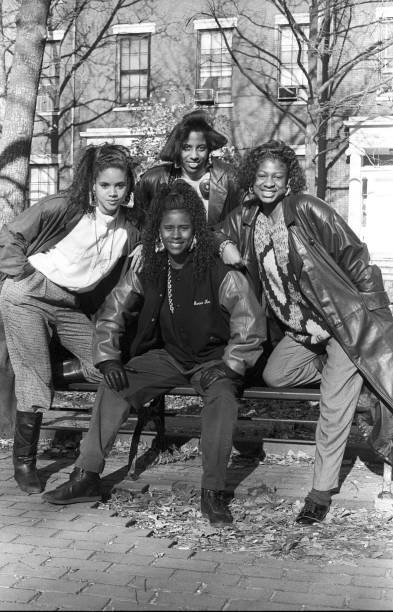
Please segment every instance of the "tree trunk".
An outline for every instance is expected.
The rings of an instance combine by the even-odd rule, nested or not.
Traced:
[[[46,35],[46,26],[49,8],[51,0],[22,0],[16,23],[17,29],[14,56],[9,78],[4,121],[0,144],[0,227],[22,211],[25,206],[31,144],[33,132],[36,101]]]

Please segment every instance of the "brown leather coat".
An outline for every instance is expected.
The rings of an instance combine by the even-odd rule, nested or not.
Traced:
[[[393,319],[389,306],[389,300],[384,288],[380,269],[370,263],[368,250],[346,223],[328,204],[308,194],[290,195],[283,200],[283,212],[289,235],[289,258],[297,278],[300,290],[316,311],[323,317],[332,333],[352,361],[383,401],[393,409]],[[232,212],[221,226],[221,230],[238,245],[257,293],[261,298],[261,290],[257,262],[254,250],[254,227],[259,208],[256,200],[248,200]]]

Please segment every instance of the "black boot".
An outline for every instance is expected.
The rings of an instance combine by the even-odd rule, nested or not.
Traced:
[[[14,477],[20,488],[27,493],[38,493],[42,492],[43,488],[38,476],[36,465],[37,448],[40,434],[40,429],[42,418],[42,412],[34,412],[16,411],[16,416],[13,451]]]
[[[202,515],[208,518],[210,522],[210,524],[219,527],[224,527],[233,522],[233,518],[227,504],[221,491],[212,490],[201,488],[201,511]]]
[[[101,481],[98,473],[83,470],[83,468],[75,467],[69,478],[68,482],[64,483],[52,491],[46,492],[43,496],[44,500],[52,504],[59,505],[66,505],[75,503],[101,501]]]

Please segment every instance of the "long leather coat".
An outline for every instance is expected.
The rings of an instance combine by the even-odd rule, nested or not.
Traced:
[[[389,406],[393,409],[393,319],[389,306],[389,300],[384,288],[380,268],[370,263],[368,250],[346,223],[332,208],[322,201],[308,194],[287,196],[283,201],[283,211],[289,237],[289,260],[294,269],[301,293],[326,322],[332,334],[338,341],[351,360],[380,397]],[[256,200],[246,201],[229,215],[221,226],[221,230],[238,245],[257,293],[261,298],[261,288],[254,246],[254,230],[259,208]]]
[[[210,168],[210,187],[207,225],[214,225],[222,221],[226,217],[229,212],[239,205],[241,199],[240,192],[235,176],[234,172],[230,165],[218,159],[213,158]],[[136,186],[134,195],[135,209],[146,213],[150,206],[152,200],[157,193],[161,185],[166,185],[177,178],[181,176],[179,169],[175,168],[174,163],[168,162],[152,167],[142,174]]]

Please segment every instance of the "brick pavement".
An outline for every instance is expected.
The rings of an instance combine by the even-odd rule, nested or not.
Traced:
[[[151,538],[148,530],[125,526],[125,519],[111,515],[108,509],[86,503],[62,507],[46,504],[39,495],[25,495],[16,487],[12,475],[10,451],[0,451],[0,610],[367,610],[393,610],[393,560],[387,558],[359,559],[351,563],[321,563],[259,557],[255,551],[235,552],[194,551],[175,547],[172,540]],[[278,495],[292,499],[302,499],[311,484],[312,466],[304,461],[285,462],[268,465],[262,463],[252,471],[231,470],[230,478],[238,495],[245,495],[261,484],[276,486]],[[380,484],[380,475],[372,473],[358,458],[350,470],[334,503],[350,507],[360,506],[371,508]],[[139,484],[148,484],[152,488],[169,487],[173,482],[199,485],[201,461],[197,458],[186,462],[157,466],[144,473]],[[47,488],[51,488],[67,478],[72,468],[71,463],[40,458],[39,464],[48,479]],[[125,455],[109,458],[104,474],[112,482],[118,482],[124,474]]]

